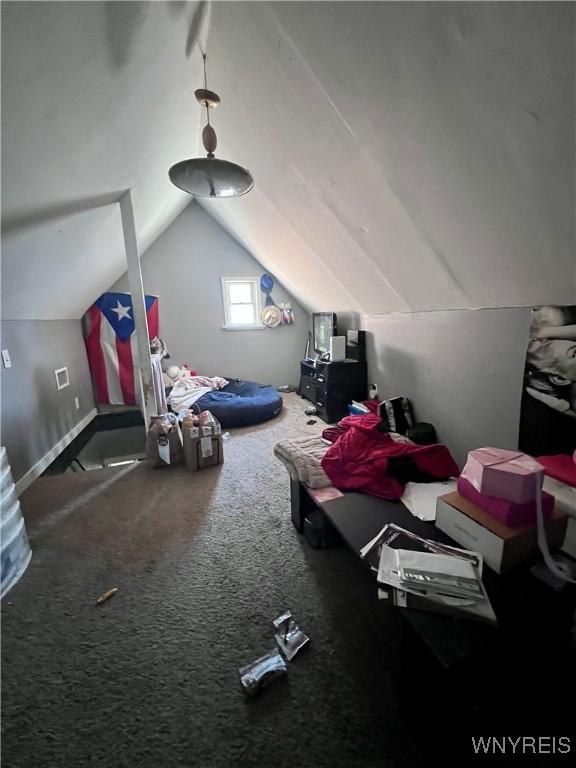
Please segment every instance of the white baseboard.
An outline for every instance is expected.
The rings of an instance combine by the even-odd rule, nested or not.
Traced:
[[[49,466],[83,429],[90,424],[97,414],[97,409],[94,408],[79,422],[48,452],[31,467],[15,484],[16,493],[19,497],[39,475]]]

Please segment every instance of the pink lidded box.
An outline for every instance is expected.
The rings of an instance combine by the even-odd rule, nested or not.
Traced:
[[[536,504],[534,500],[522,503],[512,502],[506,499],[486,495],[477,491],[468,480],[461,476],[457,482],[458,492],[463,497],[495,519],[507,526],[512,527],[524,526],[536,523]],[[542,498],[543,515],[545,519],[549,518],[554,511],[555,499],[553,495],[543,491]]]
[[[535,499],[537,488],[541,490],[544,476],[544,468],[533,458],[518,451],[512,451],[496,448],[487,447],[470,451],[466,464],[461,474],[472,486],[475,490],[482,494],[499,498],[518,503],[525,503]]]

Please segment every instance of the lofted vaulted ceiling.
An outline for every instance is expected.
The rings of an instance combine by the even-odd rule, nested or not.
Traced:
[[[208,46],[208,83],[223,99],[212,118],[220,139],[217,154],[251,169],[256,188],[243,198],[207,202],[204,207],[308,308],[379,312],[571,302],[576,296],[574,261],[574,5],[562,3],[214,2],[208,14],[203,4],[119,2],[3,2],[2,6],[3,318],[80,318],[87,306],[125,271],[119,213],[109,202],[125,189],[132,188],[139,244],[142,252],[174,219],[190,199],[171,185],[166,172],[172,163],[200,153],[200,110],[192,95],[201,82],[201,56],[197,41]]]

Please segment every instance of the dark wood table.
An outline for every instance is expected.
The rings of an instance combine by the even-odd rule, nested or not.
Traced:
[[[321,509],[347,544],[360,556],[360,551],[381,529],[385,523],[394,523],[423,537],[450,544],[455,544],[432,524],[424,522],[413,516],[402,503],[387,501],[357,493],[348,493],[341,497],[321,504]],[[471,655],[481,652],[494,642],[497,630],[493,627],[454,617],[400,607],[404,617],[418,633],[426,644],[444,666],[448,667]]]
[[[573,656],[570,647],[576,600],[576,589],[569,587],[557,591],[535,577],[528,566],[501,577],[485,566],[483,579],[498,620],[498,626],[494,627],[470,620],[411,609],[399,608],[406,623],[409,652],[405,661],[412,671],[416,689],[420,691],[425,679],[430,684],[445,686],[447,697],[457,701],[468,693],[471,685],[475,692],[475,700],[492,709],[495,695],[503,707],[513,693],[531,703],[536,690],[545,691],[562,675],[568,675]],[[311,510],[319,510],[336,530],[344,542],[357,554],[388,523],[394,523],[421,536],[446,543],[455,544],[432,523],[419,520],[400,502],[387,501],[359,493],[346,492],[338,498],[317,502],[313,492],[292,480],[291,491],[292,517],[296,527]],[[430,665],[423,671],[423,646],[444,673],[430,672]],[[377,590],[375,575],[366,563],[365,588]],[[364,580],[359,582],[359,588],[364,588]]]

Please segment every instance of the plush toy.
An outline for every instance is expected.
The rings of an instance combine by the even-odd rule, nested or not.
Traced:
[[[190,369],[189,365],[185,363],[181,366],[173,365],[168,368],[165,373],[170,379],[172,385],[177,379],[181,379],[188,376],[196,376],[199,374],[197,372]]]
[[[161,338],[157,337],[153,337],[150,341],[150,350],[152,354],[159,354],[163,358],[171,358],[165,342]]]
[[[174,380],[179,376],[181,372],[181,368],[177,365],[173,365],[167,368],[166,372],[167,376],[171,379]]]

